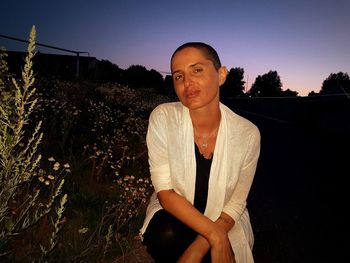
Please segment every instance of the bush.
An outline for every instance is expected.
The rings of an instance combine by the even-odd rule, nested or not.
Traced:
[[[35,80],[32,68],[32,60],[34,55],[36,31],[34,26],[30,34],[28,50],[20,83],[13,78],[11,87],[6,73],[6,67],[2,67],[1,78],[1,92],[7,96],[2,97],[0,108],[1,115],[0,120],[0,235],[0,255],[2,260],[40,261],[48,259],[50,253],[55,247],[58,233],[61,228],[60,222],[64,212],[67,199],[67,195],[60,196],[64,181],[58,163],[54,165],[53,172],[49,174],[40,169],[41,155],[37,152],[43,136],[40,131],[42,122],[32,123],[30,117],[37,104],[35,93],[36,89],[32,87]],[[27,245],[19,246],[21,240],[31,238],[32,244],[38,244],[36,249]],[[45,228],[46,235],[39,239],[32,231],[36,231]],[[1,56],[1,65],[6,65],[5,56]]]

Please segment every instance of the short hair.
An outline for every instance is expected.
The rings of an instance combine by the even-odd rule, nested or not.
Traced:
[[[178,47],[174,52],[171,58],[171,62],[176,53],[186,48],[195,48],[201,50],[208,60],[209,58],[210,62],[211,60],[217,71],[220,67],[221,69],[221,62],[217,52],[213,47],[205,43],[201,42],[187,42]]]

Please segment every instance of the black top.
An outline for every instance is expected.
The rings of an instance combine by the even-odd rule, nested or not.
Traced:
[[[195,143],[196,168],[196,182],[195,186],[194,207],[196,208],[202,213],[204,213],[206,207],[208,192],[208,187],[210,172],[211,165],[213,156],[209,159],[206,159],[200,152],[197,145]]]

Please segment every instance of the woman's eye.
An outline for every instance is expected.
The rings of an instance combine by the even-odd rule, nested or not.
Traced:
[[[177,76],[176,74],[173,78],[175,79],[173,80],[177,80],[176,81],[181,79],[182,77],[183,76],[179,74]]]
[[[199,73],[203,71],[203,69],[201,68],[195,68],[194,71],[195,73]]]

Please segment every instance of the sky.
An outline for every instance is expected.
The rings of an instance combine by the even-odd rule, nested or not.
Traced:
[[[258,76],[275,69],[281,78],[283,90],[297,91],[301,97],[312,91],[319,92],[323,81],[332,73],[344,72],[350,74],[350,0],[295,0],[291,1],[275,0],[178,0],[174,1],[162,0],[68,0],[52,1],[48,0],[28,1],[5,1],[1,3],[0,34],[27,40],[31,27],[35,24],[37,32],[37,42],[71,50],[88,52],[90,56],[110,61],[124,69],[132,65],[142,65],[149,69],[154,69],[162,73],[170,71],[170,58],[174,50],[181,44],[191,41],[199,41],[208,43],[216,49],[223,63],[227,68],[240,67],[244,69],[248,89]],[[0,37],[0,45],[11,51],[26,51],[27,44]],[[56,53],[58,51],[40,47],[36,48],[42,53]]]

